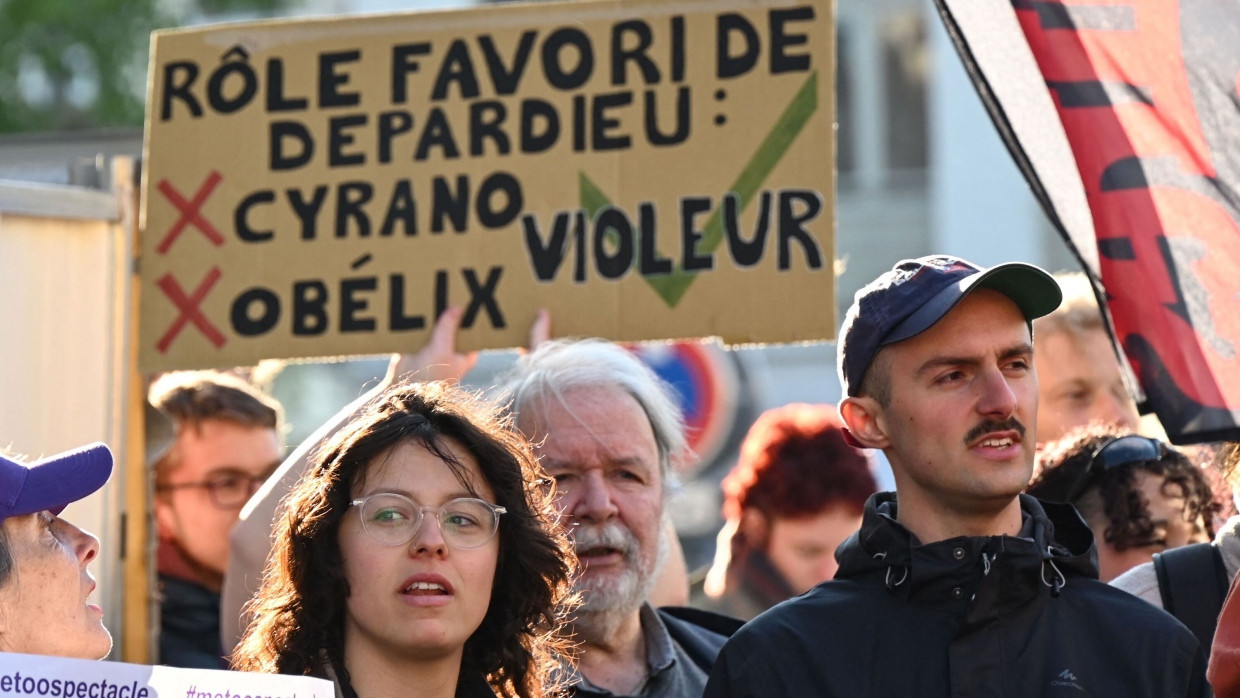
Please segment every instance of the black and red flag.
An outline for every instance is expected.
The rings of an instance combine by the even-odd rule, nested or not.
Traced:
[[[1240,439],[1240,0],[1095,0],[1091,2],[1038,0],[934,0],[986,108],[1041,204],[1096,281],[1100,277],[1116,335],[1145,393],[1147,408],[1157,414],[1174,444]]]

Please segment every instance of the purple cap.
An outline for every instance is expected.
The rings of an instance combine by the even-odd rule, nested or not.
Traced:
[[[69,504],[85,497],[99,489],[107,482],[113,468],[113,458],[107,446],[101,443],[95,443],[50,457],[32,464],[26,464],[0,456],[0,520],[47,510],[57,515]]]
[[[984,269],[960,258],[946,255],[937,255],[911,260],[904,260],[858,291],[843,321],[838,349],[838,368],[841,384],[846,395],[858,396],[866,372],[880,347],[914,337],[933,326],[970,292],[979,288],[988,288],[1002,293],[1014,302],[1028,321],[1048,314],[1058,307],[1062,299],[1062,290],[1050,274],[1035,266],[1022,263],[1007,263]]]

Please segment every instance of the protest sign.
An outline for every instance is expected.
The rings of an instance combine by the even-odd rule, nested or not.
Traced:
[[[0,697],[41,698],[334,698],[334,685],[329,681],[308,677],[152,666],[13,653],[0,653]]]
[[[622,341],[719,335],[728,343],[817,340],[833,338],[833,27],[830,3],[820,0],[640,0],[629,2],[548,3],[428,13],[257,23],[155,33],[146,134],[142,249],[141,364],[148,370],[245,364],[259,359],[409,351],[421,345],[436,314],[449,304],[466,308],[459,343],[463,349],[521,346],[538,307],[551,309],[556,335],[594,335]]]

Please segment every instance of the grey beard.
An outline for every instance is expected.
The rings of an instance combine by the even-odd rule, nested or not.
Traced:
[[[617,579],[604,581],[601,588],[593,588],[579,579],[575,586],[582,597],[582,605],[578,608],[572,623],[578,640],[588,643],[600,642],[614,635],[626,618],[637,611],[646,600],[666,562],[670,547],[665,536],[671,528],[664,513],[655,559],[649,570],[642,570],[640,560],[631,559],[640,555],[635,544],[629,548],[631,564],[624,574]]]

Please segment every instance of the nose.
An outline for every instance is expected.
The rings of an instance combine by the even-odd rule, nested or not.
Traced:
[[[84,567],[90,563],[99,553],[100,545],[98,538],[70,523],[62,521],[65,526],[69,528],[74,542],[74,548],[81,565]]]
[[[1135,429],[1139,423],[1139,418],[1135,405],[1121,387],[1119,391],[1108,391],[1101,401],[1103,404],[1101,418],[1108,423],[1116,424]]]
[[[1016,394],[1003,372],[997,368],[983,372],[980,378],[981,382],[981,393],[977,407],[979,413],[999,419],[1005,419],[1012,416],[1016,408],[1017,400]]]
[[[409,551],[412,557],[427,555],[442,558],[446,556],[447,546],[437,516],[431,512],[424,512],[421,520],[409,544]]]
[[[575,500],[570,510],[571,515],[576,518],[595,523],[605,522],[616,515],[618,511],[606,481],[601,472],[594,471],[584,475],[574,489]]]

